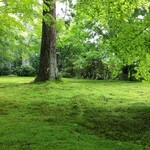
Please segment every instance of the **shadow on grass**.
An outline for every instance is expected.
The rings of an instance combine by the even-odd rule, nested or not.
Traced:
[[[140,83],[140,81],[128,81],[114,80],[98,80],[94,79],[96,80],[92,79],[85,79],[71,78],[67,78],[67,81],[70,82],[71,80],[71,83],[91,83],[98,84],[103,83],[101,84],[106,83],[121,83],[119,84],[128,83]],[[65,78],[64,79],[65,81]]]
[[[64,105],[58,104],[60,105],[53,105],[48,102],[35,102],[29,105],[28,108],[29,113],[35,115],[39,115],[43,116],[43,121],[48,123],[51,124],[56,124],[64,122],[69,122],[75,124],[77,124],[76,128],[76,132],[85,132],[85,133],[89,132],[99,136],[99,137],[112,140],[125,141],[133,142],[137,144],[146,145],[144,146],[149,147],[150,132],[150,106],[142,105],[135,105],[128,107],[117,107],[112,109],[110,108],[109,110],[104,107],[96,107],[84,100],[76,99],[75,101],[74,98],[70,102]]]
[[[75,123],[76,122],[91,132],[99,136],[100,137],[113,140],[126,141],[132,141],[136,143],[144,145],[149,147],[150,141],[149,142],[150,136],[150,106],[142,105],[144,106],[134,105],[130,107],[122,107],[118,108],[110,109],[109,110],[103,107],[92,107],[84,101],[84,102],[80,101],[76,102],[71,103],[70,108],[71,106],[70,113],[70,117],[73,121],[74,120],[76,119]]]
[[[52,104],[46,101],[37,102],[33,102],[25,106],[26,107],[25,111],[26,111],[28,117],[37,119],[44,124],[57,126],[58,125],[62,125],[66,123],[70,123],[75,125],[74,128],[75,132],[84,133],[91,133],[105,139],[121,141],[126,141],[133,142],[137,144],[144,145],[147,150],[150,148],[149,142],[150,136],[150,106],[142,105],[135,105],[128,107],[118,107],[111,109],[103,107],[96,107],[90,103],[80,97],[72,97],[71,101],[65,104]],[[7,115],[11,109],[15,109],[19,107],[15,102],[0,102],[0,113],[3,115]]]

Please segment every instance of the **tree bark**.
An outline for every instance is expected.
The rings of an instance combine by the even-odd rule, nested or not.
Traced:
[[[57,63],[56,48],[56,29],[53,23],[52,24],[50,28],[50,35],[51,33],[50,40],[50,79],[57,79],[58,77],[58,72]],[[52,17],[53,16],[55,22],[56,18],[56,4],[54,4],[54,6],[51,12]]]
[[[43,9],[43,15],[46,19],[47,20],[43,19],[42,24],[42,36],[41,45],[40,56],[40,60],[39,71],[36,78],[35,77],[35,82],[42,81],[46,81],[52,79],[56,79],[58,75],[57,63],[56,54],[56,31],[55,27],[56,13],[56,5],[49,0],[44,0],[44,5],[45,5],[50,9]]]

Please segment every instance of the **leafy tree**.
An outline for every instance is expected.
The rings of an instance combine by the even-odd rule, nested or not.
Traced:
[[[59,67],[61,68],[63,77],[64,76],[71,77],[75,77],[75,76],[79,77],[99,79],[109,78],[113,76],[109,76],[102,75],[104,77],[101,77],[101,75],[103,71],[101,69],[106,67],[101,67],[97,66],[97,69],[94,65],[95,61],[99,62],[100,64],[104,64],[107,66],[109,66],[104,72],[109,68],[112,75],[112,67],[115,63],[115,61],[112,65],[112,59],[114,56],[109,51],[108,43],[105,43],[106,39],[107,39],[107,35],[104,31],[104,28],[101,23],[97,20],[92,20],[85,14],[78,14],[78,11],[76,15],[76,12],[69,21],[71,23],[67,24],[62,24],[63,28],[63,31],[59,32],[58,31],[57,42],[57,46],[59,53]],[[94,66],[93,70],[96,70],[94,71],[90,71]]]
[[[80,77],[97,78],[102,78],[99,76],[107,77],[105,72],[109,72],[108,78],[128,79],[132,80],[134,76],[139,79],[144,79],[149,80],[149,74],[150,70],[149,63],[149,50],[150,26],[149,21],[150,17],[149,10],[150,4],[148,0],[137,0],[133,1],[117,0],[116,1],[110,0],[98,1],[100,0],[86,0],[86,4],[84,0],[76,0],[76,3],[69,0],[64,0],[69,7],[69,11],[65,12],[68,17],[62,17],[56,22],[55,6],[55,1],[45,0],[43,6],[43,16],[42,13],[42,4],[37,0],[26,0],[18,2],[11,0],[5,0],[3,5],[0,6],[0,20],[2,23],[0,27],[0,40],[1,66],[6,66],[17,67],[16,63],[20,66],[20,58],[32,58],[31,64],[39,71],[35,81],[43,81],[57,78],[58,76],[57,65],[64,76],[75,77]],[[40,65],[39,70],[37,63],[34,58],[38,59],[40,43],[41,41],[41,52]],[[56,47],[55,43],[56,39],[56,28],[57,30],[57,54],[58,60],[56,61]],[[41,23],[43,25],[42,42],[41,39]],[[89,71],[94,74],[89,75]],[[39,20],[43,19],[43,23]]]
[[[101,23],[107,36],[107,40],[105,41],[109,44],[107,44],[110,48],[111,53],[121,60],[119,64],[123,66],[121,67],[126,69],[122,71],[127,73],[127,77],[129,77],[129,70],[128,66],[136,66],[135,68],[138,72],[139,70],[145,72],[145,69],[149,72],[149,67],[148,67],[144,69],[140,68],[142,66],[147,66],[146,64],[142,63],[142,65],[137,65],[145,61],[142,61],[149,58],[145,56],[148,54],[149,44],[147,44],[149,40],[149,29],[150,25],[148,19],[149,21],[149,6],[150,4],[148,0],[140,1],[141,0],[131,1],[118,1],[120,0],[115,1],[109,0],[101,1],[101,2],[97,0],[92,1],[88,0],[85,4],[84,1],[80,0],[81,1],[77,1],[77,5],[75,6],[76,10],[78,16],[88,16],[88,19],[92,21],[93,20],[97,20],[97,22]],[[143,16],[141,20],[139,16]]]
[[[0,46],[1,52],[0,50],[1,56],[1,66],[7,66],[11,69],[11,73],[15,73],[17,68],[21,66],[22,64],[22,59],[28,58],[29,56],[28,55],[32,53],[38,53],[40,37],[39,30],[41,27],[39,21],[41,17],[40,15],[41,9],[40,10],[41,5],[39,5],[39,1],[37,0],[29,1],[31,0],[25,1],[17,2],[13,0],[6,0],[2,2],[1,1],[0,10],[0,20],[1,24],[0,29]],[[9,62],[9,65],[4,65],[4,62],[8,64]]]

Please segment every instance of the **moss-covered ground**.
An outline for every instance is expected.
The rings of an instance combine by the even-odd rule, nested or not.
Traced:
[[[44,83],[30,83],[35,78],[25,77],[0,77],[0,150],[150,150],[150,84],[145,84],[137,82],[106,81],[87,80],[77,79],[62,79],[62,82],[51,81]]]

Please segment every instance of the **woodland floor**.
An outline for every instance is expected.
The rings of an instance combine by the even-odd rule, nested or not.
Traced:
[[[54,82],[54,81],[43,83],[29,83],[34,79],[29,77],[0,77],[0,150],[150,150],[150,84],[147,84],[136,82],[106,81],[87,80],[77,79],[62,79],[62,82]]]

